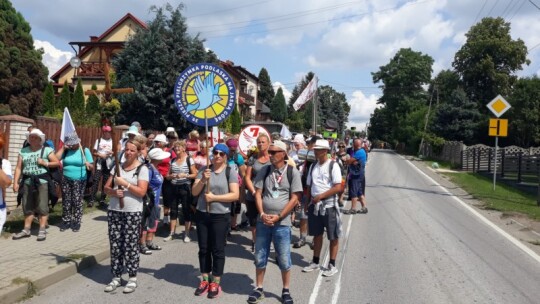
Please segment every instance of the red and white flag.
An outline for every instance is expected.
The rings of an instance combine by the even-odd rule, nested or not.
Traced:
[[[294,110],[297,111],[314,96],[318,86],[318,80],[316,76],[313,78],[302,92],[293,105]]]
[[[60,137],[60,141],[58,149],[62,148],[64,144],[65,137],[68,135],[76,132],[76,130],[67,107],[66,108],[65,106],[63,115],[61,132]]]

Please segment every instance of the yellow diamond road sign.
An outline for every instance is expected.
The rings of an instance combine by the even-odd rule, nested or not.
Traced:
[[[502,116],[505,112],[511,108],[511,105],[500,95],[496,97],[491,101],[487,104],[488,109],[497,117],[498,117]]]

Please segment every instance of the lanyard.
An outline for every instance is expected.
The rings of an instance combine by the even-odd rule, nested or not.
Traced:
[[[277,188],[281,182],[283,177],[283,173],[284,173],[286,172],[288,165],[287,163],[282,174],[281,172],[277,178],[276,179],[276,174],[275,170],[272,174],[272,178],[274,185],[273,190],[277,189]]]

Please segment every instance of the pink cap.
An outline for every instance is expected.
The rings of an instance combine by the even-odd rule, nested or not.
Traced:
[[[105,125],[105,126],[102,127],[102,131],[105,132],[111,132],[112,130],[110,126]]]

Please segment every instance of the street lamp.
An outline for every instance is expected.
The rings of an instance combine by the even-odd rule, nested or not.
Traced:
[[[71,58],[69,62],[71,67],[75,69],[74,76],[77,76],[78,69],[81,65],[81,59],[76,56],[75,56]]]

